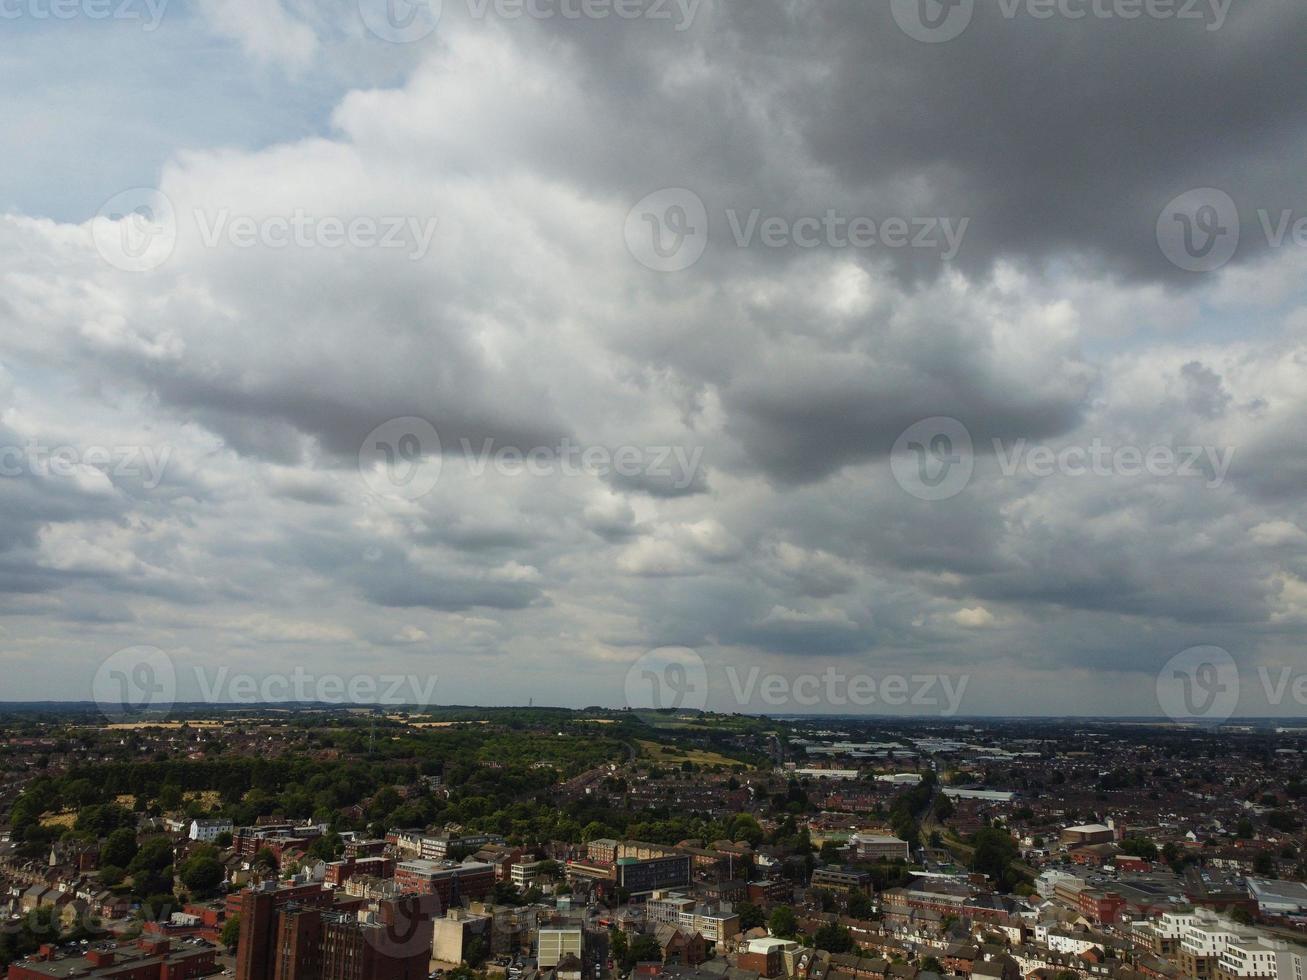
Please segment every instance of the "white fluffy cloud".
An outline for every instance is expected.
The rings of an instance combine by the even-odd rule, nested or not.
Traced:
[[[625,666],[651,647],[689,644],[714,663],[762,657],[790,672],[830,663],[880,670],[967,669],[975,674],[964,710],[1021,712],[1019,679],[1076,666],[1100,678],[1038,707],[1077,711],[1081,696],[1133,676],[1136,687],[1098,707],[1149,712],[1147,673],[1191,642],[1221,643],[1256,662],[1302,622],[1305,319],[1295,251],[1251,255],[1198,283],[1096,256],[1109,229],[994,228],[1003,179],[953,170],[950,148],[909,179],[934,136],[909,132],[881,95],[882,120],[900,144],[864,148],[866,174],[808,106],[814,84],[845,105],[865,82],[838,48],[828,72],[811,60],[813,40],[769,19],[806,5],[759,4],[753,13],[710,4],[692,30],[676,36],[653,25],[469,22],[450,11],[429,43],[403,48],[403,78],[380,85],[350,52],[332,70],[362,73],[315,135],[293,133],[251,149],[189,143],[170,152],[156,182],[176,213],[176,247],[155,270],[124,273],[95,251],[90,224],[10,214],[0,219],[0,421],[8,447],[71,448],[68,468],[23,464],[0,483],[0,595],[4,656],[27,664],[14,697],[85,696],[98,659],[122,646],[152,642],[186,665],[224,656],[253,670],[348,664],[440,673],[442,701],[620,703]],[[969,213],[976,238],[951,266],[902,252],[736,246],[723,215],[755,209],[766,215]],[[206,22],[265,71],[312,72],[335,56],[329,17],[302,8],[225,2],[204,5]],[[667,275],[640,265],[623,244],[629,208],[655,187],[692,187],[707,205],[712,228],[702,261]],[[965,490],[945,501],[922,501],[897,484],[886,457],[905,428],[932,415],[958,418],[973,437],[976,470]],[[365,438],[389,419],[429,420],[444,447],[439,478],[428,493],[378,495],[356,466]],[[1192,474],[1003,467],[1018,450],[1063,459],[1094,446],[1201,451]],[[848,137],[877,133],[877,121],[850,110]],[[884,67],[928,52],[882,49]],[[513,658],[511,672],[484,667],[494,656]],[[621,72],[606,39],[631,57]]]

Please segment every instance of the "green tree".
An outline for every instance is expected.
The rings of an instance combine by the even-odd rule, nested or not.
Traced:
[[[1018,848],[1014,839],[1004,830],[993,828],[983,828],[971,838],[974,849],[971,862],[971,870],[988,875],[997,888],[1010,889],[1017,879],[1011,869],[1011,864],[1018,854]]]
[[[844,856],[844,848],[842,844],[833,840],[827,840],[821,844],[820,853],[822,860],[828,863],[837,863],[841,862]]]
[[[835,893],[828,889],[817,888],[811,890],[809,894],[810,898],[818,902],[823,912],[830,912],[836,909],[837,899]]]
[[[869,919],[873,913],[873,907],[870,897],[863,891],[854,890],[850,892],[847,903],[848,913],[851,917],[859,919]]]
[[[784,939],[794,939],[797,935],[797,920],[793,909],[785,904],[774,909],[768,921],[768,928],[771,935]]]
[[[955,807],[951,799],[941,793],[935,804],[935,815],[937,820],[942,823],[954,816],[955,812]]]
[[[740,931],[745,931],[762,926],[766,921],[766,915],[761,907],[751,902],[743,902],[735,907],[740,919]]]
[[[129,871],[134,875],[141,872],[160,872],[173,863],[174,854],[173,845],[167,837],[161,836],[147,838],[127,865]]]
[[[230,950],[235,950],[239,942],[240,928],[240,914],[234,914],[225,921],[220,934],[220,940],[223,945]]]
[[[610,956],[615,963],[624,964],[629,948],[628,938],[625,931],[617,928],[611,928],[609,933],[610,937]]]
[[[629,972],[638,962],[660,962],[662,958],[661,949],[655,936],[651,934],[640,934],[629,945],[623,964],[624,971]]]
[[[1125,837],[1121,845],[1125,853],[1150,861],[1156,861],[1159,855],[1158,847],[1151,839],[1139,836]]]
[[[125,868],[130,864],[137,853],[138,847],[135,830],[123,827],[115,830],[109,836],[101,849],[100,860],[102,864],[114,865]]]
[[[344,851],[344,845],[338,832],[332,831],[313,842],[309,847],[307,852],[310,857],[325,861],[334,861]]]
[[[169,782],[160,787],[157,799],[158,805],[165,811],[175,810],[181,807],[183,800],[183,791],[177,784]]]
[[[829,923],[819,928],[814,936],[813,943],[816,947],[837,954],[851,952],[854,948],[854,943],[849,930],[835,923]]]
[[[85,806],[79,811],[75,824],[75,830],[87,832],[96,837],[105,837],[117,829],[133,825],[134,820],[131,814],[123,808],[111,804]]]
[[[207,897],[216,891],[225,878],[224,866],[213,854],[198,854],[184,862],[179,868],[178,875],[188,890],[200,897]]]

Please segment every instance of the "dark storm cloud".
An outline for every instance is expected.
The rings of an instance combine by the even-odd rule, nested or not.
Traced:
[[[847,186],[873,194],[890,182],[927,176],[932,187],[927,199],[943,213],[972,215],[971,235],[958,261],[975,270],[1004,255],[1042,263],[1064,252],[1087,252],[1120,275],[1180,278],[1158,251],[1154,227],[1164,204],[1185,190],[1206,185],[1228,190],[1251,222],[1257,209],[1301,206],[1299,160],[1307,140],[1307,104],[1283,81],[1286,67],[1307,68],[1301,37],[1307,29],[1307,7],[1289,3],[1236,3],[1219,31],[1200,21],[1003,16],[999,2],[978,2],[971,27],[953,42],[920,44],[896,28],[888,5],[840,0],[804,5],[817,24],[798,45],[810,56],[822,55],[826,71],[787,87],[781,101],[800,126],[815,163],[833,170]],[[773,45],[749,34],[747,14],[739,28],[744,44],[767,51]]]
[[[916,365],[919,373],[901,388],[884,388],[868,377],[814,379],[811,385],[790,387],[782,377],[755,377],[746,385],[726,390],[726,401],[735,411],[730,426],[753,460],[767,474],[785,484],[820,481],[847,464],[887,457],[897,438],[913,423],[936,416],[955,418],[967,426],[981,452],[991,451],[992,440],[1018,437],[1043,438],[1065,433],[1078,422],[1079,396],[1074,390],[1047,397],[1003,389],[953,367],[966,359],[965,353],[952,351],[947,359]]]
[[[572,173],[579,164],[598,183],[640,193],[659,186],[686,186],[699,191],[717,217],[713,235],[726,240],[722,209],[759,207],[774,213],[822,215],[827,208],[874,217],[903,215],[971,217],[967,240],[956,261],[965,269],[983,272],[1002,256],[1041,265],[1060,258],[1087,260],[1124,277],[1193,282],[1164,259],[1155,237],[1163,206],[1187,189],[1214,186],[1231,194],[1250,233],[1258,226],[1258,210],[1301,209],[1299,161],[1307,147],[1307,105],[1286,78],[1307,68],[1307,8],[1293,3],[1234,2],[1225,16],[1200,3],[1204,17],[1187,18],[1034,16],[1024,0],[978,0],[970,27],[952,42],[927,45],[907,36],[894,21],[889,4],[850,0],[706,2],[690,31],[678,33],[647,22],[545,20],[532,26],[556,45],[579,54],[589,93],[604,93],[589,109],[609,137],[581,162],[567,152],[575,125],[562,120],[537,162],[546,169]],[[907,248],[889,256],[906,271],[934,278],[941,264]],[[678,68],[698,44],[710,85],[680,84]],[[1252,259],[1267,248],[1263,234],[1246,233],[1238,259]],[[785,263],[793,253],[781,250],[768,257]],[[631,154],[637,142],[657,152]]]

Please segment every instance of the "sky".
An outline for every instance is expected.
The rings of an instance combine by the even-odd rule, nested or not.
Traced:
[[[1307,66],[1307,5],[1262,0],[427,0],[2,0],[0,167],[0,699],[88,700],[134,684],[168,701],[410,691],[433,703],[711,707],[719,710],[937,715],[1300,715],[1307,711],[1307,511],[1307,289],[1307,106],[1296,83]]]

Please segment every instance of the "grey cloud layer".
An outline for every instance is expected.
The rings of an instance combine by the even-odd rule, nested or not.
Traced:
[[[1137,685],[1100,708],[1149,709],[1143,675],[1192,642],[1222,643],[1250,661],[1276,656],[1307,617],[1301,485],[1304,339],[1299,255],[1248,247],[1218,276],[1180,276],[1152,237],[1161,205],[1191,186],[1223,186],[1246,208],[1296,206],[1304,186],[1295,166],[1307,121],[1285,73],[1303,58],[1307,13],[1291,4],[1239,5],[1219,32],[1183,23],[1007,20],[983,4],[963,37],[935,46],[908,39],[881,4],[778,2],[706,4],[688,32],[644,22],[466,22],[449,2],[438,34],[401,54],[413,64],[401,84],[374,88],[370,71],[336,108],[330,133],[250,151],[178,149],[158,182],[182,216],[174,256],[148,276],[123,275],[97,259],[84,228],[14,217],[0,222],[5,439],[167,445],[174,457],[160,486],[26,474],[1,481],[0,578],[8,659],[31,665],[28,696],[50,694],[52,656],[85,669],[114,648],[149,641],[196,660],[424,665],[450,679],[443,700],[617,702],[629,660],[655,645],[694,645],[712,661],[974,670],[973,711],[1021,711],[1018,680],[1075,667]],[[430,253],[417,261],[375,250],[205,248],[191,214],[284,215],[297,208],[323,215],[409,215],[440,219]],[[729,208],[777,215],[968,216],[969,232],[953,263],[903,250],[737,248],[722,214]],[[1176,478],[1002,476],[994,444],[1082,445],[1097,437],[1115,445],[1193,444],[1236,448],[1229,478],[1217,488]],[[458,446],[556,447],[564,438],[582,446],[703,447],[703,467],[681,485],[660,474],[515,476],[470,470]],[[676,276],[643,269],[623,247],[623,221],[633,202],[657,187],[691,187],[707,204],[713,227],[703,260]],[[901,491],[885,457],[905,427],[936,414],[962,420],[979,450],[975,478],[961,496],[932,505]],[[377,498],[356,472],[358,446],[379,423],[407,415],[434,422],[447,455],[437,488],[417,501]],[[332,59],[332,45],[299,35],[288,60]],[[221,28],[275,62],[278,45],[257,46],[258,21]],[[522,669],[507,675],[475,668],[488,654],[513,654]],[[563,683],[559,665],[587,665]]]

